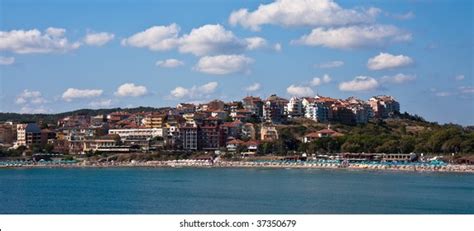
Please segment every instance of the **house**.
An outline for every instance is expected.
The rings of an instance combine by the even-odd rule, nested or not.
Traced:
[[[330,124],[327,129],[323,129],[316,132],[309,133],[304,136],[303,141],[304,143],[308,143],[323,137],[335,137],[342,136],[343,134],[338,132],[331,129],[330,128]]]
[[[271,126],[262,126],[260,130],[261,140],[264,141],[273,141],[278,140],[278,132],[276,128],[277,127]]]
[[[237,139],[232,139],[226,143],[226,147],[229,152],[235,152],[240,148],[244,146],[245,142],[241,140]]]

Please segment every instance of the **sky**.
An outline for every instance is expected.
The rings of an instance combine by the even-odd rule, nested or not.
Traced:
[[[239,100],[248,95],[266,97],[273,93],[285,97],[318,95],[340,98],[353,96],[366,100],[375,95],[392,95],[401,103],[401,111],[419,115],[430,121],[474,125],[473,34],[473,3],[467,0],[451,1],[440,0],[356,1],[308,0],[244,1],[227,0],[187,1],[182,0],[152,1],[58,1],[0,0],[0,112],[55,113],[84,108],[103,108],[149,106],[155,107],[174,106],[181,102],[205,102],[216,98],[226,101]]]

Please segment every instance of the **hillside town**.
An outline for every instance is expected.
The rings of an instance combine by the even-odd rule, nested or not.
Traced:
[[[320,96],[284,99],[274,94],[265,99],[258,97],[248,96],[239,101],[226,102],[215,100],[203,104],[181,103],[174,108],[161,108],[155,112],[147,112],[129,113],[125,111],[120,111],[92,116],[78,114],[65,117],[60,119],[54,124],[45,124],[40,121],[34,121],[26,123],[15,123],[8,121],[0,125],[0,144],[3,148],[33,150],[39,147],[44,147],[47,152],[69,154],[106,153],[151,152],[158,150],[213,151],[220,151],[250,155],[255,155],[262,144],[280,139],[277,125],[288,123],[291,120],[304,118],[311,121],[324,124],[327,128],[317,131],[310,132],[301,138],[301,142],[308,143],[323,137],[343,136],[345,135],[330,128],[331,123],[338,123],[350,125],[363,124],[374,118],[382,119],[389,118],[399,113],[400,105],[392,96],[375,96],[366,101],[351,97],[346,100]]]

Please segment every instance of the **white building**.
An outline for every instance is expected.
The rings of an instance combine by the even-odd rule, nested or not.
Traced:
[[[328,120],[328,118],[329,108],[325,106],[325,105],[321,103],[311,102],[312,103],[307,103],[304,108],[305,114],[304,113],[305,118],[308,118],[313,120],[317,122],[327,122]]]
[[[296,97],[292,97],[289,101],[286,107],[286,113],[290,118],[299,117],[303,115],[303,108],[302,101],[300,98]]]
[[[109,134],[115,134],[119,135],[122,140],[124,139],[131,138],[146,138],[163,137],[167,135],[167,129],[165,128],[138,128],[134,129],[111,129],[109,130]]]

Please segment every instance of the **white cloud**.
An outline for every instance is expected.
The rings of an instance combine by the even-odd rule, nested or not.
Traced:
[[[96,46],[102,46],[114,39],[115,35],[111,33],[103,32],[99,32],[101,33],[89,33],[84,37],[84,41],[87,45]]]
[[[407,56],[403,55],[394,55],[387,53],[383,53],[383,52],[378,55],[369,59],[367,63],[367,67],[371,70],[376,70],[391,69],[410,65],[413,63],[413,59]]]
[[[20,54],[37,53],[65,52],[76,49],[80,47],[80,43],[76,42],[72,43],[68,41],[68,39],[64,37],[65,29],[57,28],[48,28],[45,33],[43,33],[37,29],[27,30],[22,30],[0,31],[0,51],[4,50],[9,51]]]
[[[21,105],[20,112],[23,113],[47,113],[48,111],[44,106],[43,104],[47,103],[47,102],[43,97],[41,92],[37,91],[31,91],[27,89],[26,89],[16,97],[15,103],[19,105]]]
[[[255,30],[259,30],[262,25],[267,24],[280,25],[285,27],[300,26],[340,26],[353,24],[368,23],[373,22],[375,18],[380,12],[378,8],[360,9],[344,9],[332,0],[278,0],[268,4],[262,4],[255,11],[251,12],[247,9],[240,9],[231,13],[229,20],[230,25],[235,25],[239,24],[245,28]]]
[[[122,40],[122,45],[126,46],[130,46],[142,48],[147,48],[154,51],[159,51],[168,50],[172,49],[176,47],[178,42],[178,34],[180,30],[179,26],[173,23],[167,26],[154,26],[144,31],[135,34],[127,38]]]
[[[0,65],[10,65],[14,63],[15,62],[15,58],[13,57],[8,57],[0,56]]]
[[[176,59],[167,59],[165,60],[161,60],[157,61],[155,65],[160,67],[171,68],[175,68],[184,65],[184,62],[181,61]]]
[[[315,67],[320,68],[326,69],[329,68],[335,68],[340,67],[344,65],[344,62],[342,61],[329,61],[331,62],[319,63],[321,64],[316,64]]]
[[[219,24],[213,25],[208,24],[201,27],[192,29],[190,33],[183,36],[180,40],[180,44],[179,51],[183,53],[191,53],[198,56],[209,54],[228,53],[238,52],[246,48],[247,44],[236,37],[232,32],[227,30]]]
[[[416,76],[414,75],[409,75],[400,73],[393,76],[384,76],[381,78],[381,82],[384,82],[397,84],[401,84],[412,81],[416,79]]]
[[[254,60],[243,55],[219,55],[217,56],[207,56],[200,58],[194,69],[200,72],[217,75],[223,75],[235,73],[249,72],[249,66]]]
[[[323,75],[323,77],[314,77],[310,83],[311,86],[318,86],[322,84],[329,83],[332,79],[328,74],[324,74],[326,75]]]
[[[112,104],[112,100],[110,99],[100,99],[102,100],[98,100],[90,102],[89,105],[90,106],[94,108],[106,108],[111,106]]]
[[[287,93],[294,96],[302,97],[309,96],[313,96],[314,94],[313,90],[309,87],[293,85],[292,83],[287,89]]]
[[[331,48],[344,49],[362,48],[371,47],[382,47],[388,44],[396,42],[403,42],[410,41],[412,37],[411,34],[391,25],[375,25],[365,26],[357,25],[359,26],[354,26],[334,28],[314,28],[310,34],[302,36],[300,39],[291,41],[294,44],[300,44],[312,46],[322,46]]]
[[[245,50],[255,50],[261,48],[267,47],[267,41],[260,37],[251,37],[242,39],[235,36],[232,31],[226,30],[221,24],[208,24],[197,28],[192,29],[190,33],[183,36],[179,39],[179,51],[183,53],[191,53],[197,56],[220,54],[239,53]]]
[[[58,28],[50,27],[46,29],[45,33],[50,36],[55,37],[63,37],[65,35],[66,31],[66,30],[62,28]]]
[[[245,88],[245,91],[249,92],[253,92],[257,91],[261,88],[261,84],[259,83],[254,83],[250,85]]]
[[[177,87],[170,92],[170,94],[172,98],[181,99],[194,99],[198,98],[207,97],[211,94],[216,90],[218,86],[218,82],[210,82],[200,86],[192,86],[191,88]]]
[[[25,89],[21,94],[17,96],[16,100],[16,104],[42,104],[46,102],[46,100],[42,97],[42,93],[38,91],[31,91],[27,89]]]
[[[92,98],[97,97],[102,95],[103,91],[104,90],[98,89],[82,89],[68,88],[62,95],[62,99],[68,102],[69,102],[75,99]]]
[[[147,94],[147,88],[144,86],[136,85],[133,83],[125,83],[118,87],[117,91],[115,93],[116,96],[123,97],[129,96],[134,97],[142,96],[146,94]]]
[[[159,51],[168,50],[176,48],[182,53],[190,53],[198,56],[222,54],[241,53],[247,50],[253,50],[268,47],[268,43],[264,38],[258,37],[240,38],[234,35],[232,31],[225,29],[221,24],[207,24],[197,28],[192,29],[191,32],[179,37],[179,28],[175,23],[168,26],[155,26],[134,35],[126,39],[122,40],[122,45],[127,45],[136,47],[149,48],[150,50]]]
[[[458,75],[454,78],[458,81],[461,81],[465,79],[465,76],[463,75]]]
[[[340,83],[339,86],[339,90],[344,91],[368,91],[378,89],[379,85],[378,81],[371,77],[365,76],[358,76],[353,79],[353,80],[345,82]]]

